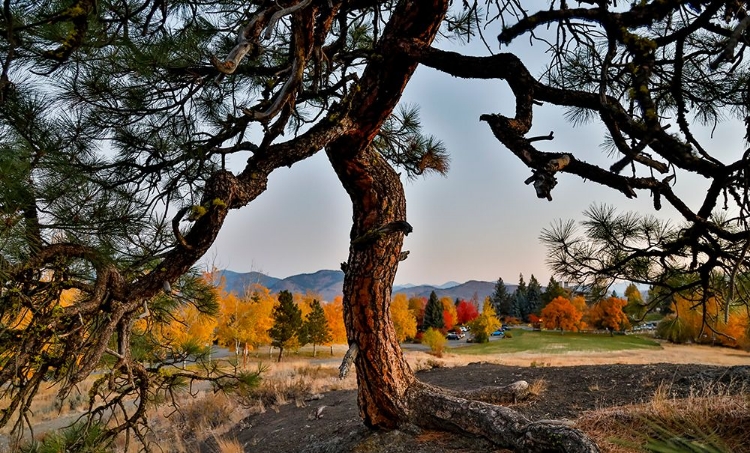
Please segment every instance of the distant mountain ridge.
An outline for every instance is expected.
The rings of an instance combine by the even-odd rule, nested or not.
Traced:
[[[319,295],[324,301],[331,301],[334,297],[342,295],[344,274],[341,270],[322,270],[312,273],[295,275],[282,279],[273,277],[257,272],[240,273],[229,270],[222,270],[218,272],[225,282],[225,290],[239,295],[243,294],[246,288],[254,284],[259,284],[269,289],[273,294],[283,290],[303,294],[310,293]],[[468,300],[476,295],[480,305],[485,297],[491,295],[494,291],[495,282],[471,280],[464,283],[450,282],[438,286],[428,285],[406,285],[394,286],[393,293],[403,293],[410,297],[429,297],[430,293],[435,290],[437,297],[448,297]],[[505,284],[508,291],[512,293],[518,286]]]

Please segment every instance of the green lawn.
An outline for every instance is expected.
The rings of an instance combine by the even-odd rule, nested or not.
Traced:
[[[631,349],[640,349],[661,348],[657,342],[637,335],[620,335],[610,336],[606,334],[579,333],[567,332],[562,335],[558,332],[552,331],[530,331],[514,329],[510,331],[513,337],[481,344],[451,348],[451,352],[457,354],[495,354],[519,352],[526,351],[550,353],[563,353],[571,351],[589,351],[593,352],[612,351]]]

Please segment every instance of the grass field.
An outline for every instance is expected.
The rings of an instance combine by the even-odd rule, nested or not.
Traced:
[[[510,331],[514,337],[480,344],[449,349],[451,353],[472,355],[512,353],[528,351],[551,353],[564,353],[577,351],[596,352],[614,351],[636,349],[661,349],[659,343],[644,337],[633,335],[619,335],[611,336],[604,334],[565,332],[562,336],[559,332],[547,331],[528,331],[516,329]]]

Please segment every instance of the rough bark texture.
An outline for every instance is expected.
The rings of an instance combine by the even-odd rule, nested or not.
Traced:
[[[412,230],[406,221],[405,195],[399,176],[382,156],[370,148],[371,141],[400,98],[400,94],[416,68],[416,60],[407,55],[400,44],[404,42],[431,43],[448,5],[447,1],[437,0],[432,2],[401,2],[386,32],[377,52],[383,57],[383,65],[369,65],[352,100],[352,130],[325,147],[327,154],[353,204],[353,223],[348,261],[345,266],[344,295],[344,316],[349,344],[358,346],[358,353],[354,361],[357,371],[359,412],[367,426],[387,429],[411,425],[451,430],[486,437],[500,446],[529,451],[572,451],[589,452],[598,450],[582,433],[560,424],[534,424],[510,409],[466,398],[474,398],[496,402],[505,398],[516,398],[526,390],[521,383],[508,390],[482,390],[469,393],[453,393],[420,383],[404,360],[389,312],[392,286],[398,265],[404,235]]]

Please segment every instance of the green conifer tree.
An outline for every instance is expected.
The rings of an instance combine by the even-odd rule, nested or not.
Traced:
[[[327,319],[319,300],[315,299],[310,303],[311,311],[307,316],[304,325],[305,342],[313,344],[313,357],[316,357],[316,346],[325,343],[330,342],[332,338]]]
[[[502,278],[498,278],[497,282],[496,282],[494,291],[491,297],[492,299],[492,303],[498,317],[513,316],[513,303],[511,295],[508,291]]]
[[[518,286],[514,294],[513,299],[514,306],[513,308],[514,316],[522,320],[526,320],[530,312],[528,308],[527,287],[522,274],[519,274],[519,281]]]
[[[563,287],[552,275],[547,286],[542,294],[542,308],[548,304],[557,297],[561,297],[570,298],[570,292]]]
[[[428,300],[425,310],[425,314],[423,324],[423,329],[427,329],[431,327],[437,329],[441,329],[444,327],[443,306],[436,294],[435,291],[432,291]]]
[[[272,340],[271,344],[279,349],[278,361],[281,361],[284,349],[294,342],[299,340],[299,335],[303,326],[301,311],[294,302],[292,294],[289,291],[283,290],[278,295],[279,304],[274,308],[273,315],[274,324],[269,331],[269,335]]]
[[[542,292],[541,287],[536,277],[532,274],[529,281],[527,288],[527,300],[528,312],[527,316],[531,314],[536,314],[538,315],[541,310],[542,306]]]

